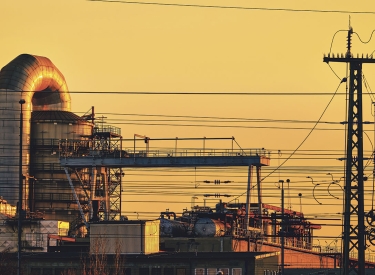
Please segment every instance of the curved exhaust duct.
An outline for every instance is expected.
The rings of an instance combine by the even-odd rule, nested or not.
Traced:
[[[19,102],[22,98],[26,102],[22,106],[23,119],[22,140],[23,145],[22,152],[22,173],[25,177],[29,176],[30,132],[31,111],[70,111],[71,105],[70,95],[63,75],[48,58],[44,57],[27,54],[21,54],[5,66],[0,71],[0,124],[1,128],[0,135],[0,195],[11,204],[15,205],[18,200],[19,166],[20,115],[21,111],[21,106]],[[27,179],[25,182],[24,198],[28,198],[27,189]],[[24,205],[26,200],[22,200]]]

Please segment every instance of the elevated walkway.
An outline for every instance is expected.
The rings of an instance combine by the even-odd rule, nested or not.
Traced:
[[[115,140],[102,138],[85,140],[62,140],[59,145],[59,151],[60,163],[65,172],[74,197],[77,203],[81,216],[83,222],[88,230],[89,226],[75,189],[70,173],[75,173],[80,182],[81,186],[85,185],[78,174],[78,170],[82,168],[89,168],[90,177],[86,180],[90,181],[91,190],[85,193],[88,200],[88,207],[93,210],[92,199],[94,196],[90,195],[101,191],[101,195],[99,199],[100,203],[105,206],[105,219],[108,219],[109,213],[108,201],[116,199],[121,202],[121,178],[121,168],[154,168],[203,167],[248,167],[247,202],[247,209],[250,210],[250,200],[251,176],[253,168],[256,168],[257,183],[258,189],[258,200],[261,201],[261,179],[260,175],[261,167],[270,165],[270,153],[263,148],[259,149],[234,149],[233,144],[235,141],[234,137],[228,138],[191,138],[183,139],[179,138],[171,139],[152,139],[146,136],[134,135],[133,143],[130,147],[123,146],[124,139]],[[231,149],[220,149],[206,148],[206,141],[225,139],[231,141]],[[203,145],[202,149],[180,148],[177,147],[177,143],[185,140],[196,141],[201,141]],[[150,141],[168,142],[173,141],[175,144],[174,148],[164,147],[154,147],[150,151]],[[105,180],[111,178],[112,174],[116,179],[116,183],[119,188],[117,194],[111,193],[112,180]],[[136,147],[136,138],[141,138],[145,145],[142,145],[142,148]],[[111,174],[111,170],[119,169],[118,170]],[[121,209],[120,205],[117,209]]]
[[[225,138],[175,138],[153,139],[148,137],[135,134],[134,139],[126,140],[120,138],[120,141],[109,140],[102,138],[95,140],[80,140],[76,141],[66,140],[62,140],[59,145],[60,151],[60,164],[64,167],[74,168],[99,166],[104,167],[115,167],[119,168],[134,167],[177,167],[224,166],[255,166],[257,167],[270,165],[270,153],[263,148],[249,149],[242,149],[235,140],[235,137]],[[213,142],[216,140],[229,140],[232,148],[228,149],[218,148],[220,149],[208,148],[205,143],[209,141]],[[203,142],[203,148],[185,148],[177,147],[177,143],[183,141]],[[174,148],[166,147],[154,147],[150,150],[150,142],[156,142],[160,143],[167,142],[175,142]],[[136,146],[137,137],[144,141],[145,146],[140,148]],[[133,143],[130,148],[123,149],[125,140]],[[234,149],[234,142],[238,145],[238,148]]]
[[[92,151],[87,155],[82,156],[66,155],[60,157],[60,164],[64,167],[90,167],[94,166],[115,167],[188,167],[211,166],[269,166],[270,162],[269,156],[263,149],[247,149],[245,150],[212,150],[209,152],[203,152],[194,150],[177,153],[169,151],[162,151],[158,150],[145,152],[146,151],[130,152],[120,152]]]

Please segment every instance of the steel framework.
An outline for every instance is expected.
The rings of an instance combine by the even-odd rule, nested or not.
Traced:
[[[341,62],[349,64],[350,75],[349,76],[349,85],[347,123],[346,157],[345,178],[345,184],[343,240],[343,275],[354,274],[365,274],[365,252],[366,246],[364,218],[365,220],[364,205],[364,186],[363,163],[364,159],[363,152],[363,131],[362,98],[362,63],[375,63],[375,61],[372,56],[354,58],[351,52],[351,37],[353,33],[353,28],[348,29],[347,44],[347,53],[344,55],[331,56],[329,55],[324,57],[323,61],[327,63],[332,62]],[[358,261],[354,261],[350,259],[350,255],[354,253],[358,254]],[[357,217],[357,221],[350,218]]]
[[[261,166],[268,166],[270,162],[270,154],[264,149],[235,149],[217,150],[213,149],[209,150],[183,150],[177,154],[177,145],[172,151],[168,150],[141,150],[129,152],[122,149],[122,145],[121,136],[113,134],[112,131],[104,131],[101,128],[100,132],[95,131],[95,136],[92,140],[92,145],[86,142],[81,143],[76,145],[72,151],[70,147],[60,146],[60,163],[65,170],[69,182],[71,182],[70,175],[68,169],[75,170],[77,175],[77,170],[87,171],[88,168],[92,173],[89,188],[95,195],[86,194],[89,204],[90,218],[93,212],[92,198],[100,203],[99,208],[100,219],[109,220],[119,219],[121,211],[121,179],[124,174],[122,169],[131,167],[140,168],[151,167],[155,168],[168,167],[192,167],[249,166],[249,172],[247,194],[249,202],[252,168],[256,166],[257,174],[257,181],[258,189],[261,190],[261,181],[260,172]],[[79,207],[82,219],[87,228],[89,227],[85,219],[85,212],[83,208]],[[83,188],[85,185],[78,174],[77,176]],[[261,194],[259,190],[258,195],[258,199],[261,203]],[[248,216],[251,210],[247,208],[246,212]],[[149,143],[151,138],[145,137]],[[77,204],[81,202],[76,198]],[[120,138],[120,143],[116,144]]]

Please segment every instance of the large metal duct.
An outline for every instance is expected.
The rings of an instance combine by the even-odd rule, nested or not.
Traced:
[[[21,106],[19,103],[20,99],[24,99],[25,103],[22,107],[23,118],[22,141],[22,174],[27,178],[29,174],[30,142],[30,127],[31,111],[70,111],[71,101],[66,82],[62,74],[48,58],[44,57],[26,54],[21,54],[0,70],[0,124],[1,128],[0,137],[0,195],[11,204],[15,205],[18,200],[19,166],[20,140],[20,122]],[[24,193],[26,198],[22,203],[26,204],[28,186],[25,179],[25,188]]]

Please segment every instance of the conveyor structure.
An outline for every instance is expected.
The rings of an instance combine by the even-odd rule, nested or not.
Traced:
[[[101,144],[105,144],[105,146],[95,146],[95,143],[79,142],[67,145],[63,140],[60,145],[60,164],[64,169],[81,213],[81,217],[84,224],[88,227],[87,219],[78,199],[74,192],[71,176],[72,170],[78,177],[78,171],[86,171],[91,170],[92,175],[90,184],[91,188],[101,185],[100,189],[104,198],[104,204],[105,212],[109,212],[111,185],[108,175],[104,175],[108,169],[118,169],[117,174],[123,175],[122,169],[129,168],[197,167],[237,167],[242,166],[249,167],[248,172],[248,200],[247,214],[249,215],[250,203],[249,197],[252,175],[254,168],[256,169],[258,190],[258,199],[261,204],[261,198],[260,191],[261,181],[260,174],[262,166],[268,166],[270,163],[270,153],[263,149],[234,149],[233,144],[231,149],[206,150],[205,148],[193,150],[178,150],[176,145],[174,149],[150,150],[148,145],[145,150],[140,150],[136,148],[136,138],[141,137],[138,135],[134,135],[134,148],[127,150],[122,150],[122,140],[101,138]],[[92,197],[87,192],[87,198],[90,211],[90,219],[95,216],[95,210],[91,202]],[[146,144],[153,140],[172,140],[170,139],[153,139],[142,136]],[[105,213],[104,220],[109,218],[111,213]],[[193,138],[196,140],[200,139],[204,142],[210,138]],[[234,142],[234,137],[229,138],[211,138],[212,139],[232,139]],[[114,141],[117,145],[115,146],[111,145]],[[85,186],[84,181],[81,186]],[[184,139],[178,138],[179,141]]]

